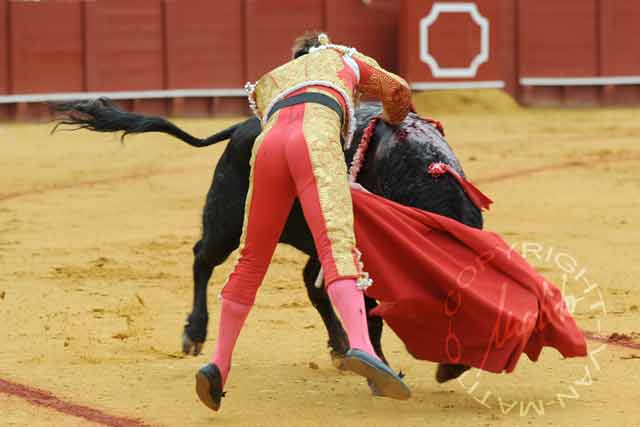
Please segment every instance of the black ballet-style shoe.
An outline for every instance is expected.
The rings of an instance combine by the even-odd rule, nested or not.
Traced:
[[[410,398],[411,394],[410,390],[399,375],[392,371],[389,367],[379,360],[365,352],[358,349],[350,349],[346,354],[343,361],[343,365],[349,370],[367,378],[370,387],[375,395],[401,400],[406,400]]]
[[[218,411],[221,404],[221,398],[225,396],[225,392],[222,389],[222,376],[219,369],[215,364],[209,363],[201,368],[196,374],[196,392],[201,402],[214,411]]]
[[[465,372],[471,368],[467,365],[455,364],[449,364],[439,363],[436,374],[436,381],[439,383],[443,383],[457,378]]]

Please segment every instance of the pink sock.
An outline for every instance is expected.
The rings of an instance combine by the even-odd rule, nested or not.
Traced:
[[[341,319],[347,334],[351,348],[356,348],[364,351],[378,358],[373,348],[369,338],[363,292],[357,288],[356,281],[351,279],[333,281],[326,289],[332,304],[337,311]]]
[[[232,354],[238,337],[252,306],[240,304],[222,298],[218,334],[218,338],[216,342],[216,347],[212,361],[219,369],[221,373],[223,385],[225,384],[231,365]]]

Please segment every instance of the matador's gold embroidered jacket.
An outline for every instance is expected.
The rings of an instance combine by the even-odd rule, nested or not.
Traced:
[[[255,85],[248,84],[249,98],[255,113],[266,125],[265,121],[276,102],[305,87],[328,87],[339,93],[342,99],[337,99],[346,109],[345,126],[343,130],[345,141],[345,148],[349,147],[355,128],[354,105],[362,94],[380,99],[383,106],[383,119],[392,124],[400,124],[411,109],[411,93],[407,82],[400,77],[381,68],[375,60],[358,52],[353,48],[329,44],[311,49],[309,53],[278,67],[261,77]]]

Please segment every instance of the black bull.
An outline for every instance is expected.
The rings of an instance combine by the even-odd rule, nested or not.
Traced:
[[[229,143],[218,161],[203,211],[202,236],[193,248],[194,258],[193,268],[194,290],[193,308],[187,319],[183,335],[183,352],[199,354],[207,334],[208,315],[207,302],[207,287],[214,268],[224,262],[239,245],[243,223],[245,202],[249,185],[251,149],[260,131],[260,122],[254,117],[204,139],[195,138],[165,119],[124,112],[118,109],[107,98],[93,101],[56,104],[55,109],[61,114],[58,125],[65,124],[102,132],[124,131],[124,135],[147,132],[160,132],[169,134],[197,147],[204,147],[230,138]],[[460,163],[439,131],[427,121],[412,113],[396,128],[379,121],[372,138],[357,181],[371,192],[405,205],[416,207],[455,219],[471,227],[482,228],[483,221],[481,212],[470,200],[454,178],[446,174],[435,179],[427,173],[427,166],[433,162],[446,162],[464,177]],[[280,240],[307,254],[309,258],[303,270],[303,277],[310,300],[321,316],[329,335],[328,343],[334,356],[344,353],[348,347],[346,336],[324,290],[314,287],[320,267],[311,234],[304,219],[300,205],[296,201],[290,214]],[[357,129],[352,146],[345,154],[345,162],[349,165],[365,128],[371,119],[380,114],[380,105],[366,104],[357,109]],[[381,347],[382,319],[370,315],[368,319],[372,344],[379,355],[384,359]],[[366,304],[368,309],[375,307],[377,302],[367,297]]]

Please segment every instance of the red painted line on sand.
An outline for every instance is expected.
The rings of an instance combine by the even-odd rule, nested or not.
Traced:
[[[636,342],[629,338],[624,337],[618,338],[614,338],[611,336],[603,336],[593,332],[587,331],[582,331],[587,339],[598,342],[605,343],[609,345],[622,347],[636,350],[640,350],[640,342]]]
[[[21,398],[34,405],[44,407],[68,415],[85,419],[98,424],[111,427],[140,427],[149,425],[137,419],[111,415],[97,409],[63,400],[49,392],[10,381],[0,378],[0,393],[2,393]]]
[[[640,157],[636,156],[629,156],[627,157],[612,157],[601,159],[577,160],[562,162],[554,164],[545,165],[537,167],[518,170],[492,176],[475,179],[472,181],[479,184],[497,182],[519,177],[531,175],[539,173],[576,167],[585,167],[614,162],[636,161],[640,161]]]
[[[0,378],[0,394],[6,394],[23,399],[36,406],[39,406],[68,415],[84,419],[104,426],[113,427],[145,427],[149,425],[138,419],[112,415],[108,414],[101,410],[84,405],[77,404],[69,401],[62,400],[51,393],[43,390],[10,381]],[[636,350],[640,350],[640,343],[634,341],[625,335],[620,335],[614,334],[607,337],[599,335],[590,331],[583,331],[586,338],[593,341],[605,343],[609,345],[622,347]]]
[[[7,193],[0,193],[0,201],[8,200],[21,197],[46,193],[56,191],[79,188],[91,188],[97,185],[116,183],[123,181],[131,181],[143,179],[156,176],[171,175],[190,173],[198,169],[193,167],[191,168],[180,168],[164,169],[153,172],[137,173],[88,181],[77,182],[64,184],[55,184],[43,188]],[[593,165],[612,162],[633,161],[640,161],[640,157],[612,157],[604,159],[593,159],[582,161],[570,161],[513,171],[487,177],[474,179],[473,182],[480,184],[497,182],[519,177],[531,175],[538,173],[575,167],[587,167]]]
[[[587,166],[588,162],[576,161],[569,161],[560,163],[542,166],[534,168],[530,168],[508,172],[492,176],[477,179],[473,180],[479,184],[484,183],[489,183],[502,181],[513,178],[530,175],[542,172],[570,168],[570,167]]]
[[[141,420],[110,415],[98,409],[65,401],[46,391],[13,382],[0,378],[0,393],[6,394],[24,399],[34,405],[43,407],[110,427],[138,427],[147,425]],[[0,194],[0,201],[13,199],[24,196],[40,194],[56,191],[79,188],[91,188],[97,185],[144,179],[155,176],[179,174],[191,172],[195,169],[176,168],[161,170],[149,173],[134,173],[122,176],[113,177],[96,180],[63,184],[56,184],[45,188],[16,192]],[[632,157],[624,158],[595,159],[587,161],[571,161],[514,171],[474,180],[478,183],[491,183],[548,171],[577,167],[584,167],[597,164],[618,161],[640,160],[640,158]],[[626,337],[605,337],[589,331],[584,331],[585,337],[590,340],[607,344],[636,350],[640,350],[640,344]]]
[[[627,156],[625,157],[610,157],[603,159],[573,160],[566,162],[556,163],[535,168],[522,169],[515,171],[502,173],[497,175],[472,180],[479,184],[494,182],[504,181],[508,179],[531,175],[538,173],[570,168],[596,166],[594,165],[616,162],[640,161],[640,157],[636,156]]]
[[[98,185],[117,183],[124,181],[131,181],[144,179],[157,176],[184,174],[192,172],[198,168],[172,168],[170,169],[164,169],[152,172],[142,172],[94,180],[50,185],[43,188],[7,193],[0,193],[0,201],[8,200],[25,196],[42,194],[56,191],[80,188],[91,188]]]

